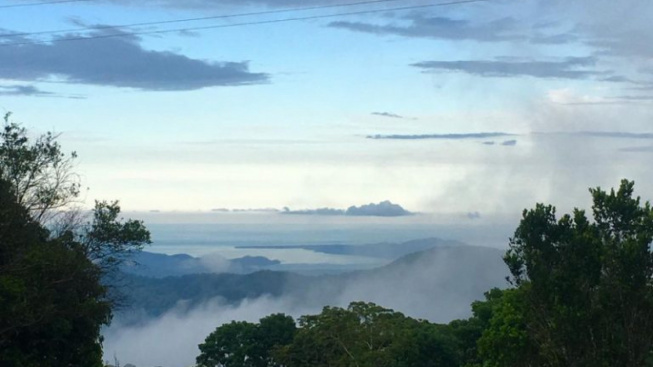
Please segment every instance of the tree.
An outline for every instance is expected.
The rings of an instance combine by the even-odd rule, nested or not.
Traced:
[[[503,330],[504,335],[514,329],[505,327],[515,318],[509,314],[518,314],[523,326],[528,339],[526,346],[535,348],[536,353],[527,353],[531,363],[511,365],[564,366],[645,366],[653,346],[653,257],[651,250],[653,235],[653,210],[648,202],[641,204],[639,197],[633,197],[634,183],[623,179],[618,190],[604,191],[599,188],[590,189],[593,200],[593,222],[587,218],[584,211],[578,209],[557,219],[554,206],[539,204],[533,210],[525,210],[520,224],[511,240],[505,259],[512,275],[511,280],[518,290],[493,321],[496,325],[492,332]],[[497,365],[507,365],[495,360]]]
[[[121,210],[118,202],[96,201],[92,214],[92,221],[69,231],[75,234],[78,241],[87,257],[105,274],[109,275],[115,272],[121,264],[143,249],[144,245],[150,243],[150,233],[142,221],[133,219],[125,220],[119,216]]]
[[[79,177],[73,170],[77,153],[65,154],[57,141],[58,135],[48,132],[31,140],[26,129],[10,121],[11,114],[7,113],[4,118],[4,126],[0,136],[0,178],[9,183],[9,188],[17,203],[27,209],[33,220],[47,227],[51,238],[63,237],[73,235],[75,241],[90,260],[97,265],[105,276],[114,274],[120,265],[150,242],[150,234],[142,221],[121,219],[119,202],[96,201],[90,221],[71,205],[77,202],[81,185]]]
[[[120,209],[118,202],[96,202],[91,221],[80,220],[68,221],[52,230],[57,218],[78,199],[80,185],[78,177],[72,170],[75,153],[63,154],[55,134],[47,133],[32,141],[24,128],[10,121],[7,113],[4,127],[0,135],[0,365],[29,367],[36,366],[101,366],[101,344],[100,327],[110,322],[116,298],[105,281],[118,270],[119,265],[150,242],[150,234],[141,221],[125,220],[119,217]]]
[[[479,317],[483,318],[481,334],[477,340],[477,356],[476,363],[472,366],[495,367],[511,366],[516,367],[525,367],[546,366],[539,357],[537,349],[529,335],[525,319],[529,316],[530,309],[523,294],[526,288],[515,288],[517,289],[497,290],[486,294],[486,302],[475,302],[473,306],[475,318]],[[485,314],[481,315],[479,311]]]
[[[49,219],[48,214],[52,214],[54,210],[61,209],[74,202],[79,197],[81,185],[79,178],[72,170],[74,161],[77,155],[74,151],[68,155],[62,152],[60,144],[56,140],[58,136],[50,132],[38,136],[32,144],[29,138],[26,129],[17,124],[10,121],[11,112],[4,115],[4,126],[0,134],[0,178],[9,183],[17,202],[25,207],[32,215],[35,220],[42,222]]]
[[[267,367],[280,366],[274,359],[272,354],[276,347],[290,343],[294,336],[296,326],[292,318],[283,314],[274,314],[261,319],[258,324],[241,321],[241,322],[232,321],[219,327],[206,338],[204,343],[198,345],[201,352],[197,359],[197,365],[203,367]]]
[[[336,307],[325,307],[320,314],[303,316],[299,320],[299,328],[291,344],[279,349],[275,355],[282,365],[290,367],[310,366],[321,367],[407,367],[411,366],[440,367],[453,367],[459,365],[455,339],[447,332],[445,327],[409,318],[398,312],[371,303],[352,302],[347,309]]]
[[[504,300],[507,300],[506,294],[512,291],[494,288],[484,294],[486,300],[473,302],[471,306],[472,310],[472,315],[469,319],[454,320],[449,323],[449,327],[458,344],[457,348],[459,351],[461,362],[461,366],[470,367],[475,367],[483,365],[483,359],[487,359],[489,354],[496,352],[513,355],[508,351],[514,343],[512,339],[503,340],[499,342],[496,334],[503,336],[504,326],[503,319],[497,315],[503,312]],[[500,329],[493,333],[488,331],[496,326]],[[493,344],[497,342],[506,344],[498,347]],[[511,337],[515,335],[512,331],[507,334]],[[507,311],[508,315],[513,313]]]
[[[110,303],[105,299],[106,289],[100,282],[101,272],[85,255],[80,244],[68,236],[51,239],[47,230],[30,216],[28,210],[17,202],[8,182],[0,180],[0,366],[53,366],[101,366],[101,349],[100,326],[109,322],[111,315]]]

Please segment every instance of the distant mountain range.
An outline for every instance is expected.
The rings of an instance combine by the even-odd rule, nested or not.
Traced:
[[[231,273],[240,274],[253,272],[266,269],[272,266],[280,264],[279,260],[271,260],[262,256],[247,256],[235,259],[227,259],[219,256],[209,255],[202,257],[195,257],[185,254],[168,255],[143,251],[134,256],[133,260],[122,266],[121,270],[126,273],[148,277],[160,278],[171,276],[179,276],[191,274],[216,273]]]
[[[382,267],[333,275],[309,276],[286,272],[264,270],[246,274],[190,274],[160,278],[148,277],[125,273],[120,285],[130,307],[122,310],[118,316],[125,322],[137,322],[160,315],[182,304],[189,309],[217,297],[230,304],[237,304],[246,299],[254,299],[262,296],[283,297],[291,303],[320,307],[324,305],[344,305],[355,300],[375,302],[384,306],[396,309],[416,317],[442,322],[469,315],[470,302],[482,298],[484,292],[494,287],[506,287],[507,268],[502,260],[503,250],[449,243],[438,245],[437,238],[397,244],[393,246],[416,249],[431,243],[431,249],[410,253]],[[156,259],[160,269],[166,261],[177,265],[193,259],[184,255],[164,257],[145,255],[145,258]],[[251,258],[238,260],[247,265],[266,266],[270,264],[268,259]],[[375,246],[393,253],[392,244],[364,245],[357,254],[365,253]],[[357,252],[348,247],[339,247],[338,253],[350,253]],[[318,251],[328,251],[320,247]]]
[[[299,249],[332,255],[365,257],[379,260],[370,265],[360,264],[283,264],[277,260],[273,260],[263,256],[246,256],[241,258],[229,259],[210,254],[202,257],[195,257],[185,254],[168,255],[143,251],[122,267],[122,271],[130,274],[157,278],[205,273],[224,273],[245,274],[263,270],[288,271],[317,275],[322,274],[332,274],[372,267],[395,260],[405,255],[426,250],[438,246],[458,246],[463,244],[457,241],[443,240],[436,238],[427,238],[400,243],[380,243],[360,245],[337,244],[319,245],[282,245],[272,246],[268,245],[236,246],[237,249],[263,249],[270,250]]]

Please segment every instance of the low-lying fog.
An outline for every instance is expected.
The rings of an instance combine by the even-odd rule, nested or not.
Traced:
[[[263,296],[255,299],[246,299],[236,304],[228,304],[218,297],[191,308],[182,301],[162,316],[139,324],[124,324],[119,315],[110,327],[104,331],[104,343],[105,359],[112,360],[114,353],[122,364],[131,363],[139,367],[159,366],[170,367],[180,367],[192,365],[199,351],[197,347],[216,327],[234,320],[255,321],[271,313],[282,312],[296,317],[306,314],[319,313],[323,305],[345,306],[352,301],[367,301],[400,311],[412,317],[427,319],[436,322],[447,322],[457,318],[467,317],[470,313],[470,304],[473,300],[482,298],[484,292],[495,286],[504,287],[507,270],[501,260],[502,250],[495,248],[445,245],[422,253],[411,255],[379,268],[341,275],[316,278],[306,288],[289,283],[280,297]]]

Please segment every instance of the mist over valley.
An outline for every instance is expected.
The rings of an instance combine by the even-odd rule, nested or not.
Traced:
[[[216,252],[195,257],[185,254],[170,255],[144,252],[123,268],[120,286],[128,306],[118,311],[112,324],[105,331],[105,353],[115,353],[123,361],[142,366],[157,365],[175,367],[190,365],[197,354],[197,345],[216,327],[233,320],[255,321],[273,312],[282,312],[296,317],[318,312],[326,305],[344,307],[354,301],[374,302],[404,313],[408,316],[438,322],[446,322],[471,315],[470,303],[481,298],[488,289],[505,286],[506,269],[501,259],[502,249],[467,245],[461,242],[436,238],[427,238],[397,243],[274,245],[237,245],[241,251],[268,251],[267,256],[251,255],[230,259],[219,255],[221,246],[213,247]],[[319,262],[297,263],[276,260],[274,254],[289,250],[328,255]],[[156,241],[151,248],[157,249]]]

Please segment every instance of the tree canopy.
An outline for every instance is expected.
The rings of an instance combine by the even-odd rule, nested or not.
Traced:
[[[30,140],[26,129],[15,123],[10,121],[11,112],[4,115],[4,125],[0,133],[0,178],[8,182],[17,202],[25,207],[38,222],[47,219],[47,214],[57,209],[62,209],[76,200],[80,193],[81,183],[78,175],[72,170],[77,154],[73,152],[65,155],[57,141],[57,135],[49,132]]]
[[[121,219],[118,202],[96,202],[91,220],[68,220],[81,217],[69,205],[75,202],[79,194],[80,184],[77,175],[72,171],[75,154],[65,155],[53,134],[49,133],[30,139],[25,129],[10,121],[7,113],[4,127],[0,135],[0,366],[101,366],[102,351],[101,346],[100,327],[110,322],[115,299],[104,280],[116,271],[119,264],[150,241],[150,234],[141,221]],[[56,217],[64,217],[64,225],[56,221]]]
[[[47,230],[32,219],[26,208],[18,204],[6,181],[0,181],[0,366],[101,366],[101,355],[100,326],[109,322],[111,315],[111,306],[106,297],[106,288],[100,284],[101,272],[85,255],[80,244],[74,241],[70,235],[54,239],[49,238]]]
[[[618,189],[607,192],[599,188],[589,189],[593,199],[592,221],[583,210],[578,209],[557,219],[555,208],[549,205],[538,204],[534,209],[524,211],[522,220],[511,241],[505,260],[512,275],[511,280],[516,288],[498,309],[490,329],[483,337],[485,352],[494,365],[589,366],[645,366],[653,348],[653,258],[651,247],[653,236],[653,212],[648,202],[642,203],[639,197],[634,197],[634,183],[623,179]],[[492,341],[510,336],[519,336],[520,360],[510,364],[501,359],[497,348],[491,348]]]
[[[207,337],[204,343],[199,346],[201,353],[197,358],[197,365],[203,367],[258,367],[279,366],[271,356],[277,346],[287,345],[293,339],[296,329],[294,321],[291,317],[281,314],[274,314],[261,319],[257,324],[242,321],[238,322],[234,321],[219,327]]]
[[[272,315],[260,320],[259,324],[243,322],[232,322],[218,327],[199,347],[201,352],[197,359],[198,365],[202,367],[255,367],[278,366],[297,367],[304,366],[361,367],[458,366],[456,341],[446,327],[407,317],[400,313],[371,303],[353,302],[345,309],[337,307],[325,307],[320,314],[301,316],[297,329],[292,318],[284,315]]]

